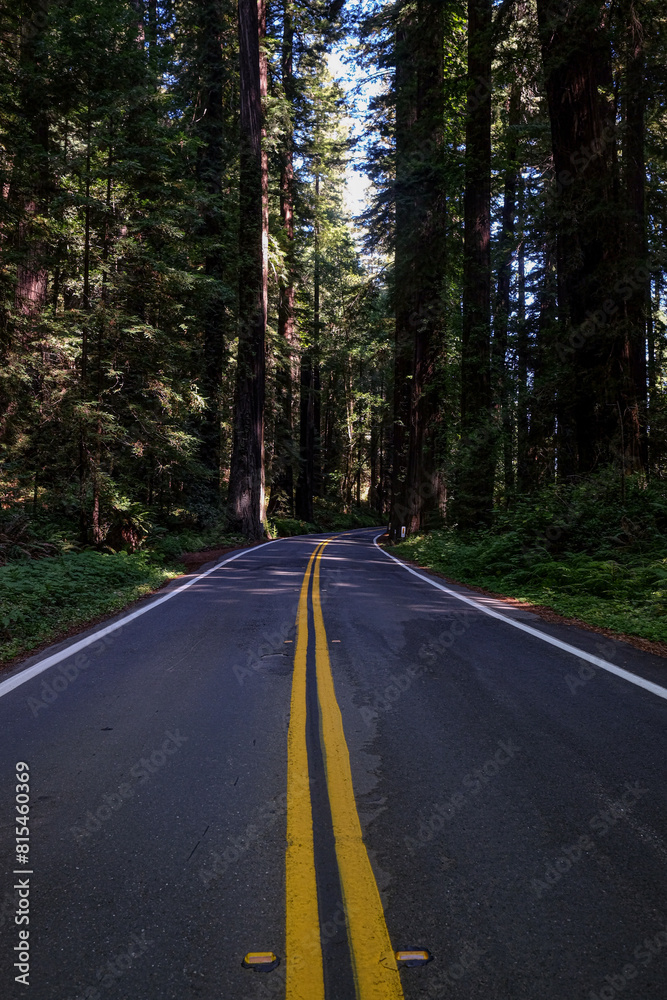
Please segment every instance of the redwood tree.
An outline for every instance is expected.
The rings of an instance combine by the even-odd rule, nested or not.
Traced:
[[[619,304],[614,295],[614,286],[624,275],[618,272],[618,219],[614,185],[615,136],[613,104],[607,95],[612,83],[611,52],[606,5],[598,0],[584,0],[566,9],[558,0],[537,0],[537,11],[552,142],[554,182],[552,198],[557,234],[558,307],[561,367],[558,390],[558,467],[560,476],[589,473],[611,458],[611,442],[618,437],[619,335]]]
[[[230,524],[249,538],[257,539],[263,536],[264,498],[264,420],[266,309],[264,267],[262,155],[262,115],[259,40],[258,0],[239,0],[238,12],[241,110],[240,117],[239,228],[239,332],[233,440],[228,497]]]
[[[468,0],[468,94],[467,99],[464,210],[464,248],[461,392],[461,439],[459,451],[455,500],[456,518],[461,528],[472,528],[488,523],[491,517],[493,497],[496,430],[491,408],[490,331],[491,261],[490,250],[491,101],[492,25],[492,0]]]
[[[419,0],[414,11],[404,13],[396,35],[396,223],[395,259],[396,345],[394,381],[394,476],[390,534],[395,538],[404,524],[408,534],[424,526],[425,517],[435,493],[435,470],[433,422],[438,408],[435,395],[434,374],[437,352],[442,349],[441,289],[445,270],[445,200],[443,158],[444,84],[444,12],[442,4],[427,0]]]

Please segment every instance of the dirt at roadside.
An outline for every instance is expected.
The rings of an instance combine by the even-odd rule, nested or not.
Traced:
[[[262,542],[250,543],[246,543],[232,546],[204,549],[196,552],[184,553],[178,557],[178,562],[182,563],[186,568],[188,574],[195,572],[207,563],[215,561],[232,552],[242,548],[250,548],[263,543]]]

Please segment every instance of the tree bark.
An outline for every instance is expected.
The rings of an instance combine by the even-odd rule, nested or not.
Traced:
[[[300,464],[295,499],[295,511],[297,517],[307,522],[313,522],[314,468],[315,441],[314,386],[314,376],[311,350],[305,350],[302,354],[300,366],[300,401],[299,440]]]
[[[624,227],[627,273],[631,275],[640,271],[648,273],[645,194],[646,174],[644,147],[646,91],[644,57],[644,28],[641,22],[641,0],[628,0],[624,19],[626,23],[625,114],[624,153],[624,202],[628,209]],[[645,281],[635,281],[628,300],[624,305],[624,331],[619,368],[619,401],[623,430],[622,440],[624,448],[620,458],[626,471],[646,470],[648,462],[647,437],[647,376],[646,353],[647,323],[647,290]]]
[[[43,61],[44,31],[48,18],[49,0],[32,0],[27,6],[21,22],[21,33],[19,57],[19,98],[22,111],[22,122],[18,123],[18,152],[15,158],[9,197],[19,208],[18,245],[21,256],[17,269],[16,306],[18,312],[26,316],[39,314],[46,304],[48,280],[48,272],[46,262],[47,251],[40,232],[42,228],[39,217],[46,214],[52,188],[52,181],[49,157],[49,131]]]
[[[547,234],[544,247],[543,270],[539,285],[539,311],[535,341],[531,354],[532,386],[526,389],[525,399],[529,414],[529,420],[521,464],[520,493],[533,492],[553,481],[555,476],[556,382],[554,342],[557,325],[555,264],[556,260],[555,237]]]
[[[437,494],[434,420],[440,409],[434,382],[436,359],[439,351],[444,351],[443,331],[442,289],[446,267],[446,224],[443,158],[444,102],[444,9],[439,0],[419,0],[417,5],[418,27],[417,104],[418,119],[416,132],[420,147],[427,152],[414,178],[419,200],[416,227],[418,260],[417,321],[414,331],[414,355],[410,407],[410,433],[407,477],[410,514],[408,529],[411,533],[427,526],[429,514],[437,512]]]
[[[493,501],[496,430],[492,409],[490,358],[490,305],[491,283],[490,222],[491,122],[492,0],[468,0],[468,76],[464,208],[464,258],[461,391],[461,442],[458,459],[455,510],[458,527],[469,529],[490,523]]]
[[[220,397],[223,369],[226,311],[222,289],[224,277],[223,249],[224,223],[222,207],[222,183],[224,164],[224,123],[223,88],[224,84],[223,43],[223,25],[220,6],[215,0],[201,0],[199,30],[201,39],[200,72],[201,105],[198,115],[198,129],[201,142],[197,166],[198,179],[203,189],[202,232],[206,245],[204,272],[210,280],[210,287],[203,309],[204,378],[203,387],[206,404],[200,428],[200,452],[202,463],[209,472],[211,500],[219,499],[221,458],[220,451]]]
[[[442,315],[441,290],[445,269],[446,228],[443,165],[444,90],[443,86],[444,12],[441,4],[428,0],[419,0],[415,12],[404,14],[396,35],[396,207],[395,282],[396,338],[394,384],[394,467],[390,537],[400,537],[403,526],[407,535],[423,527],[437,493],[434,485],[435,467],[434,418],[437,412],[433,378],[437,352],[442,346]]]
[[[268,313],[268,254],[269,232],[269,192],[268,169],[268,153],[265,147],[266,129],[262,123],[261,135],[261,181],[262,203],[262,292],[264,313]],[[259,48],[260,91],[263,124],[265,119],[265,111],[268,98],[268,59],[265,45],[266,41],[267,16],[266,11],[266,0],[257,0],[258,16]]]
[[[619,324],[618,294],[611,291],[623,275],[617,272],[619,257],[618,224],[614,176],[615,144],[613,103],[603,93],[611,84],[611,52],[604,3],[591,0],[572,5],[566,13],[560,0],[538,0],[537,11],[551,129],[555,181],[550,193],[557,230],[558,312],[561,329],[559,351],[561,363],[558,391],[558,470],[561,477],[588,473],[611,460],[613,439],[619,435],[617,407]]]
[[[522,181],[519,188],[519,236],[520,242],[518,251],[517,274],[518,297],[517,306],[517,413],[516,417],[517,433],[517,485],[520,492],[524,492],[529,479],[529,468],[530,464],[528,440],[530,431],[529,416],[529,388],[528,384],[529,358],[529,341],[526,308],[526,290],[524,228],[524,186]],[[536,413],[531,412],[531,420],[538,417]]]
[[[260,539],[264,531],[264,426],[266,314],[264,284],[262,158],[261,142],[262,114],[257,0],[239,0],[238,17],[240,64],[240,159],[239,192],[240,215],[239,240],[239,331],[233,438],[228,500],[230,525],[252,539]]]
[[[290,118],[280,159],[280,208],[284,242],[285,278],[280,280],[278,296],[278,339],[285,356],[279,374],[278,387],[282,400],[282,409],[278,423],[277,450],[279,481],[287,496],[291,514],[294,506],[294,393],[299,375],[297,359],[298,346],[295,318],[294,249],[294,176],[293,157],[294,149],[293,126]],[[292,7],[292,0],[284,0],[283,33],[281,56],[281,67],[284,98],[289,102],[291,115],[295,98],[293,67],[293,51],[294,29]]]
[[[300,435],[300,456],[299,475],[296,492],[296,515],[306,521],[313,522],[313,502],[315,494],[321,492],[320,431],[321,420],[320,379],[318,352],[320,320],[319,204],[320,184],[319,173],[315,175],[315,254],[313,284],[313,321],[310,342],[303,348],[301,362]]]
[[[517,188],[519,171],[517,129],[520,122],[521,104],[521,89],[519,83],[514,83],[511,89],[508,109],[505,171],[501,231],[499,241],[500,258],[499,262],[495,302],[492,352],[494,391],[500,413],[501,435],[503,458],[505,493],[506,498],[512,493],[514,486],[512,415],[510,383],[506,365],[507,357],[509,317],[511,310],[511,286],[512,262],[515,251],[515,231]]]
[[[414,14],[409,8],[401,13],[395,36],[396,139],[395,226],[395,287],[394,291],[395,329],[393,394],[393,457],[391,487],[390,536],[395,541],[406,532],[409,513],[407,476],[411,393],[410,383],[414,353],[413,321],[416,314],[415,296],[417,255],[414,244],[413,223],[416,210],[414,189],[411,177],[411,162],[414,140],[413,131],[417,117],[417,88],[414,55],[416,22]]]

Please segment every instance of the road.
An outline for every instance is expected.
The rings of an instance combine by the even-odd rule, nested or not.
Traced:
[[[667,665],[664,660],[572,626],[546,624],[535,615],[404,568],[374,545],[378,530],[280,540],[248,550],[138,606],[138,610],[48,650],[0,678],[0,869],[0,996],[36,1000],[390,1000],[536,1000],[663,1000],[667,992]],[[15,774],[18,761],[29,786],[29,867],[16,859]],[[395,950],[428,949],[433,960],[416,968],[395,962]],[[273,952],[281,963],[270,971],[243,968],[244,955]],[[16,980],[25,954],[29,947],[28,985]],[[17,908],[30,922],[14,923]]]

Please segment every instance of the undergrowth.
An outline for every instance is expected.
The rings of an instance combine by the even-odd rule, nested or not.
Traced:
[[[271,534],[281,537],[289,537],[311,533],[351,530],[355,528],[374,527],[378,526],[378,517],[361,508],[355,508],[346,513],[338,511],[331,503],[321,500],[315,502],[313,511],[314,519],[312,523],[290,517],[277,515],[270,519],[269,524]]]

